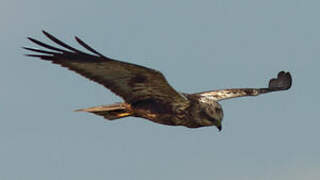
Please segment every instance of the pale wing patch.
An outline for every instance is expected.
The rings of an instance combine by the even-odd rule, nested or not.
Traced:
[[[291,88],[292,82],[292,78],[289,72],[286,72],[282,71],[278,73],[277,78],[272,78],[269,82],[269,84],[267,88],[245,88],[227,89],[217,90],[198,93],[194,94],[196,95],[217,101],[218,101],[231,98],[247,96],[256,96],[262,94],[271,92],[287,90]]]
[[[199,95],[216,101],[218,101],[223,99],[227,99],[237,97],[246,96],[250,94],[250,96],[255,96],[259,94],[258,90],[254,89],[225,89],[223,90],[218,90],[207,92],[202,93]]]

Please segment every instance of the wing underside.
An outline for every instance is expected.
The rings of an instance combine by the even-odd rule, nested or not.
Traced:
[[[288,72],[281,71],[280,73],[279,71],[277,78],[274,78],[269,81],[269,84],[267,88],[243,88],[225,89],[210,91],[198,93],[195,94],[197,95],[208,98],[218,101],[233,98],[247,96],[255,96],[266,93],[278,91],[286,90],[290,88],[292,84],[292,79],[290,73]]]

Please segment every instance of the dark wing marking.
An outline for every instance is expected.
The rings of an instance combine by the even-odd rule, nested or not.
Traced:
[[[292,83],[292,79],[290,73],[288,72],[281,71],[280,73],[279,71],[277,78],[274,78],[269,81],[269,85],[268,88],[247,88],[227,89],[217,90],[205,92],[198,93],[195,95],[198,95],[212,99],[216,101],[232,98],[246,96],[256,96],[262,94],[276,91],[287,90],[291,87]]]
[[[141,66],[112,59],[104,56],[92,48],[77,37],[74,37],[78,43],[93,54],[93,55],[83,52],[70,46],[59,40],[52,35],[44,31],[42,32],[52,41],[66,49],[66,50],[49,45],[29,37],[28,39],[34,43],[48,50],[43,50],[25,47],[24,49],[41,54],[27,54],[27,56],[38,57],[44,60],[47,60],[60,65],[78,73],[92,80],[101,84],[123,98],[127,103],[132,103],[152,98],[153,99],[160,102],[173,105],[186,104],[187,100],[184,96],[174,90],[166,80],[161,72]]]
[[[279,71],[277,78],[274,78],[269,81],[269,86],[266,90],[268,91],[269,90],[275,91],[280,90],[287,90],[291,87],[292,83],[292,79],[290,73],[288,72],[281,71],[280,73]]]

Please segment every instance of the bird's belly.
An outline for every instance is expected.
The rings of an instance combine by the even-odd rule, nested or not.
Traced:
[[[184,126],[190,128],[197,128],[207,126],[212,126],[210,125],[204,125],[200,124],[196,121],[188,118],[186,116],[174,114],[162,113],[154,113],[147,110],[136,110],[134,116],[139,117],[141,117],[149,120],[153,122],[165,125],[174,126]]]

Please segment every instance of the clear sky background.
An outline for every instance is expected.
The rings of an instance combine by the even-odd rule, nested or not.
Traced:
[[[175,1],[169,0],[156,1],[150,0],[108,0],[104,1],[86,0],[30,0],[26,1],[8,0],[0,0],[0,48],[1,52],[0,73],[0,180],[40,179],[85,180],[89,179],[102,180],[162,180],[193,179],[210,180],[214,179],[225,180],[235,179],[244,180],[314,180],[320,178],[320,137],[319,102],[320,32],[319,13],[320,1],[316,0],[240,0]],[[42,28],[74,46],[78,47],[73,38],[75,34],[102,53],[113,58],[154,68],[163,72],[172,86],[183,92],[196,92],[214,89],[245,87],[266,87],[269,79],[276,76],[280,70],[290,71],[293,77],[293,87],[289,91],[270,94],[257,97],[240,98],[221,102],[225,113],[222,133],[213,127],[194,129],[164,126],[136,118],[128,118],[111,122],[92,114],[72,112],[75,109],[123,101],[103,87],[61,67],[33,58],[23,56],[22,46],[36,47],[25,38],[29,36],[48,42],[41,33]]]

